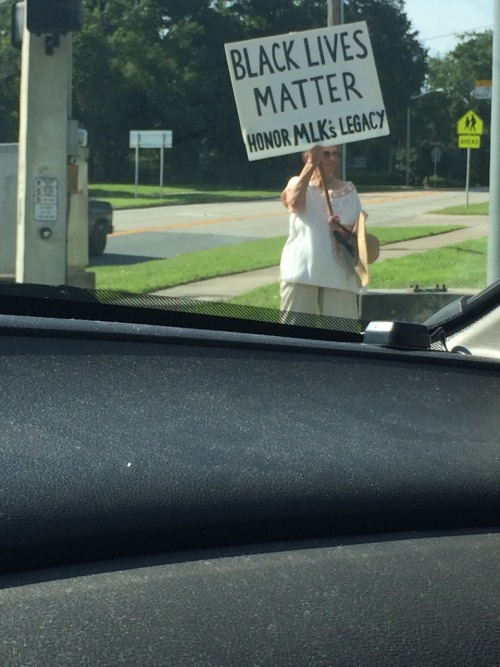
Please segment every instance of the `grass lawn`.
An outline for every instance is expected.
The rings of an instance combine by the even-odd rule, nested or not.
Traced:
[[[486,268],[487,238],[482,238],[426,252],[393,259],[389,259],[371,266],[371,274],[370,289],[404,289],[417,284],[423,287],[432,287],[444,284],[449,288],[472,288],[483,289],[486,285]],[[257,289],[232,300],[231,303],[270,308],[280,308],[279,284],[273,284]]]
[[[370,288],[377,289],[384,289],[405,288],[417,284],[423,287],[433,287],[438,284],[444,284],[449,288],[472,288],[483,289],[486,285],[487,238],[480,238],[425,252],[394,259],[385,260],[379,264],[375,263],[371,268],[371,277]]]
[[[89,196],[109,201],[115,209],[188,204],[227,202],[274,198],[278,198],[281,192],[277,190],[251,190],[229,186],[225,188],[213,185],[200,186],[196,188],[189,186],[163,186],[161,199],[159,185],[138,185],[136,198],[134,184],[94,184],[89,187]],[[405,186],[390,186],[375,185],[371,186],[358,186],[358,192],[399,191],[405,191],[409,189]]]
[[[234,188],[222,189],[218,186],[210,186],[195,188],[186,186],[174,187],[164,187],[161,199],[159,186],[151,186],[139,185],[137,189],[137,197],[135,197],[135,186],[126,184],[94,184],[89,187],[89,196],[107,201],[112,205],[114,209],[174,205],[226,202],[278,198],[280,191],[236,189]]]
[[[147,293],[174,286],[210,278],[279,265],[280,255],[287,237],[283,236],[194,252],[167,259],[156,260],[132,265],[114,266],[97,266],[92,268],[96,275],[96,288],[106,290],[115,290],[139,293]],[[380,228],[370,227],[370,231],[379,237],[381,244],[385,244],[442,233],[461,228],[457,226],[447,225],[445,226],[389,228]]]
[[[489,215],[489,202],[483,202],[481,203],[470,204],[467,208],[463,205],[444,208],[439,210],[431,211],[431,213],[435,214],[458,215]]]

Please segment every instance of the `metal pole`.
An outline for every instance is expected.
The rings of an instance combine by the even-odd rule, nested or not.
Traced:
[[[465,208],[468,209],[469,199],[469,194],[470,172],[471,149],[467,148],[467,156],[466,177],[466,197]]]
[[[409,187],[410,173],[410,112],[410,107],[408,104],[407,111],[407,117],[406,140],[406,166],[405,185]]]
[[[135,198],[137,198],[138,190],[138,185],[139,163],[139,148],[140,136],[138,133],[137,138],[137,143],[135,149]]]
[[[343,0],[327,0],[327,26],[332,26],[344,24],[344,5]],[[346,180],[347,147],[345,143],[342,147],[342,153],[341,176],[342,180]]]
[[[342,4],[343,4],[342,0],[327,0],[327,25],[330,26],[338,25],[342,23]]]
[[[163,134],[162,136],[162,142],[160,158],[160,199],[162,199],[163,184],[164,172],[164,140],[165,138]]]
[[[491,138],[490,161],[490,178],[489,227],[487,263],[487,285],[491,284],[500,278],[500,144],[500,19],[500,0],[494,0],[494,18],[493,41],[492,74],[493,81],[492,86]]]
[[[409,99],[407,109],[407,118],[406,141],[406,171],[405,182],[406,186],[409,186],[410,176],[410,132],[411,114],[410,105],[411,101],[424,97],[430,94],[437,93],[446,92],[441,88],[436,88],[414,96]]]

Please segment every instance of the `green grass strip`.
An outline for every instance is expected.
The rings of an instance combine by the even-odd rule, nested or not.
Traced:
[[[370,289],[391,289],[406,288],[416,284],[422,287],[431,287],[444,284],[449,288],[472,288],[483,289],[486,285],[486,272],[487,238],[480,238],[421,253],[417,253],[399,258],[389,259],[372,266]]]
[[[468,208],[465,205],[448,207],[438,210],[429,212],[433,214],[454,215],[458,215],[462,216],[467,215],[483,215],[485,216],[489,214],[489,202],[483,202],[479,203],[469,204]]]
[[[112,205],[114,209],[196,204],[229,202],[278,198],[281,192],[273,190],[249,190],[230,188],[222,189],[218,186],[206,186],[197,188],[187,187],[164,187],[160,196],[160,186],[138,186],[136,198],[134,185],[122,184],[94,184],[88,189],[91,197],[107,201]]]
[[[139,293],[147,293],[191,282],[274,266],[278,265],[286,236],[248,242],[190,253],[167,259],[156,260],[130,265],[106,266],[97,266],[90,269],[96,273],[96,288],[102,290],[115,290]],[[462,228],[458,226],[444,226],[388,228],[390,227],[370,228],[379,238],[382,244],[392,243],[446,232]]]
[[[483,289],[486,285],[486,268],[487,238],[482,238],[399,258],[390,259],[371,265],[371,280],[368,289],[405,289],[417,284],[421,287],[433,287],[444,284],[450,289],[460,289],[464,288]],[[276,282],[240,296],[231,300],[231,303],[266,308],[280,308],[279,286]]]

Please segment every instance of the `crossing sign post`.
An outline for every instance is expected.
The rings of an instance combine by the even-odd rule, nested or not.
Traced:
[[[469,110],[457,121],[457,133],[459,136],[459,148],[480,148],[480,138],[484,131],[484,122],[474,111]]]
[[[457,121],[458,147],[467,149],[466,185],[466,208],[468,208],[468,199],[470,175],[470,149],[480,149],[481,137],[484,131],[484,122],[473,110],[469,110]]]

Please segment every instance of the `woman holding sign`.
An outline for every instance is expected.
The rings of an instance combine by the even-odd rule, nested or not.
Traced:
[[[349,251],[350,234],[362,210],[358,193],[352,183],[339,180],[337,176],[341,155],[337,146],[325,147],[317,146],[303,153],[305,164],[300,174],[291,178],[281,196],[282,202],[290,212],[289,235],[282,253],[280,268],[281,310],[358,319],[358,295],[361,289]],[[327,190],[331,205],[325,199]]]

